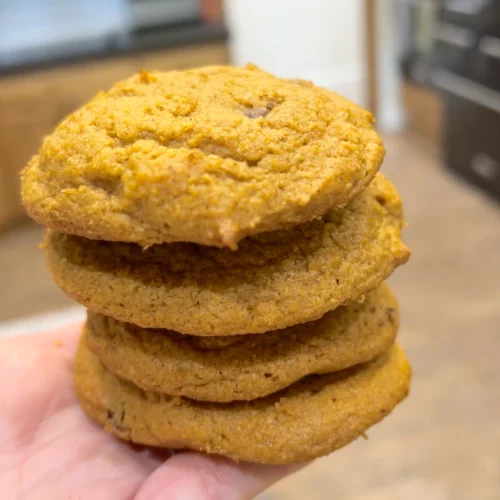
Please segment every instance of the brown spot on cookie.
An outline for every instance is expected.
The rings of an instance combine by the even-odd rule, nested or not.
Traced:
[[[118,176],[95,176],[91,181],[92,187],[103,190],[106,194],[112,194],[116,193],[121,185],[121,178]]]
[[[117,430],[121,432],[127,431],[127,427],[123,424],[123,421],[125,417],[125,412],[126,411],[122,410],[119,420],[115,418],[116,415],[114,411],[108,409],[106,412],[106,416],[109,424],[110,425]]]
[[[323,388],[323,386],[321,385],[314,387],[310,389],[309,393],[311,396],[314,395],[318,394]]]
[[[244,113],[246,117],[253,119],[259,118],[260,117],[264,117],[268,114],[270,110],[268,108],[264,107],[256,107],[254,108],[246,109]]]

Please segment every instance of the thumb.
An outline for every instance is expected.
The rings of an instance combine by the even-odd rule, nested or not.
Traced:
[[[137,493],[133,500],[241,500],[251,498],[280,479],[301,468],[306,464],[274,466],[245,463],[238,463],[222,457],[209,456],[188,452],[176,455],[165,462],[149,476]]]

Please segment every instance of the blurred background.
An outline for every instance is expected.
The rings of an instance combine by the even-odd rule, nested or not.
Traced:
[[[383,169],[402,193],[409,225],[405,237],[414,257],[390,279],[400,299],[403,323],[400,337],[415,368],[412,396],[390,417],[368,433],[369,441],[360,440],[314,464],[262,495],[260,499],[451,500],[500,500],[500,378],[497,359],[500,353],[500,67],[500,2],[493,0],[211,0],[0,0],[0,336],[13,335],[50,327],[84,316],[82,309],[70,301],[51,282],[38,246],[43,230],[27,219],[19,200],[19,173],[46,134],[66,115],[102,89],[142,68],[167,70],[201,65],[252,62],[280,76],[305,78],[343,94],[374,112],[386,144],[387,154]]]

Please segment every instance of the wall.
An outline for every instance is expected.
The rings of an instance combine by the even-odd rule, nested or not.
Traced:
[[[251,61],[265,69],[283,77],[299,77],[311,80],[317,84],[334,90],[348,97],[359,104],[365,105],[367,80],[364,49],[365,45],[364,32],[364,0],[226,0],[225,11],[231,37],[230,47],[233,64],[241,65]]]

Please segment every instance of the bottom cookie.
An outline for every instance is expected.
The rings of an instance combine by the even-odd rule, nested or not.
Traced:
[[[408,394],[411,369],[402,349],[395,345],[384,355],[375,360],[344,371],[323,375],[310,376],[277,393],[253,401],[225,403],[200,402],[141,390],[131,383],[118,378],[108,371],[94,354],[89,351],[83,338],[75,361],[75,386],[77,395],[86,414],[116,436],[136,443],[169,448],[185,448],[223,455],[239,460],[271,464],[282,464],[307,461],[329,453],[347,444],[383,418]]]

